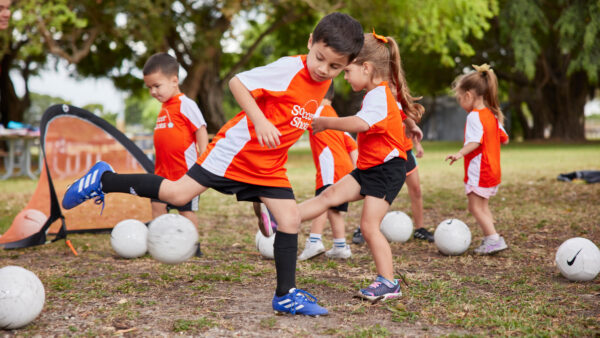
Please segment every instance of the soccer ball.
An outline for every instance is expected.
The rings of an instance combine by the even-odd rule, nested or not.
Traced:
[[[20,224],[16,229],[20,238],[25,238],[30,236],[38,232],[43,226],[46,222],[48,218],[44,213],[38,210],[34,209],[25,209],[18,213],[13,222],[15,224]]]
[[[259,230],[255,237],[256,247],[263,257],[270,259],[274,259],[274,246],[275,234],[268,237],[264,236]]]
[[[194,255],[197,249],[197,243],[199,236],[196,228],[192,222],[183,216],[175,214],[165,214],[158,217],[151,222],[148,228],[148,250],[152,257],[163,263],[172,264],[182,263]]]
[[[33,272],[18,266],[7,266],[0,269],[0,328],[7,329],[14,329],[22,327],[34,320],[41,312],[43,308],[45,300],[45,292],[44,287],[39,278]]]
[[[572,281],[587,281],[592,280],[597,276],[600,271],[600,249],[590,240],[580,237],[576,237],[567,240],[560,245],[556,253],[556,263],[562,275],[566,278]]]
[[[446,255],[459,255],[465,252],[469,248],[471,241],[471,233],[467,225],[463,222],[457,219],[448,219],[441,222],[437,227],[434,233],[434,241],[439,251]]]
[[[391,211],[386,214],[383,219],[380,225],[380,229],[382,233],[388,241],[393,242],[405,242],[411,237],[413,230],[413,224],[411,219],[408,215],[403,212],[399,211]]]
[[[136,258],[142,256],[146,253],[147,249],[148,228],[145,224],[138,220],[132,219],[128,219],[120,222],[112,229],[110,242],[113,249],[118,255],[124,258]]]

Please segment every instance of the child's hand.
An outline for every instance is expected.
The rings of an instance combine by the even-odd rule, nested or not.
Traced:
[[[462,153],[460,152],[458,152],[455,154],[447,156],[445,160],[450,160],[450,163],[448,164],[452,165],[454,162],[463,157]]]
[[[324,120],[321,118],[313,118],[311,123],[311,127],[313,131],[313,134],[323,131],[326,129],[324,123],[323,124]]]
[[[424,154],[424,150],[420,142],[415,142],[414,145],[415,156],[418,158],[421,158]]]
[[[405,136],[409,138],[413,138],[418,142],[420,142],[421,141],[423,137],[423,133],[421,129],[415,124],[414,126],[406,129],[407,131],[407,135]]]
[[[258,124],[255,124],[255,131],[258,141],[261,146],[266,146],[269,148],[274,148],[280,145],[279,135],[280,137],[281,135],[280,131],[266,118],[261,120]]]

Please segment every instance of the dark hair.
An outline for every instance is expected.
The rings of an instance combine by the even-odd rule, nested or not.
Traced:
[[[324,99],[327,99],[331,101],[333,100],[335,92],[334,89],[334,85],[333,80],[326,94],[325,95]]]
[[[365,43],[360,53],[353,62],[359,65],[369,61],[373,66],[375,74],[372,74],[371,78],[377,75],[388,81],[390,89],[396,97],[397,101],[401,103],[403,111],[414,121],[418,123],[421,119],[424,112],[424,107],[416,102],[422,97],[413,97],[410,92],[402,65],[400,53],[397,43],[391,36],[381,37],[383,40],[378,39],[372,32],[365,35]]]
[[[330,47],[338,53],[349,56],[349,62],[353,60],[359,53],[364,43],[364,37],[362,25],[357,20],[346,14],[335,12],[324,16],[319,22],[313,31],[312,36],[312,43],[323,42],[325,45]]]
[[[504,116],[500,108],[498,97],[498,85],[497,78],[493,70],[488,66],[487,68],[480,66],[481,68],[458,77],[453,84],[453,89],[458,95],[458,90],[465,92],[470,90],[474,90],[476,94],[483,97],[484,103],[492,112],[496,117],[500,124],[504,125]]]
[[[170,55],[166,53],[156,53],[149,58],[144,65],[143,70],[143,76],[149,75],[155,73],[159,71],[168,76],[178,76],[179,70],[179,64],[175,58]]]

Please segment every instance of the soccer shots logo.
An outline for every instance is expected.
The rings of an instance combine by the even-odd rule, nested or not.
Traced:
[[[290,124],[292,126],[299,129],[306,130],[310,125],[314,115],[319,105],[316,100],[310,100],[303,105],[305,106],[295,105],[293,107],[291,113],[294,116]]]

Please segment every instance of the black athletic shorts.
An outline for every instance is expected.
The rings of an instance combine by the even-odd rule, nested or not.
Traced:
[[[189,202],[183,206],[176,206],[169,204],[157,199],[151,199],[153,203],[154,202],[164,203],[166,204],[167,212],[171,210],[186,211],[194,211],[194,212],[198,210],[198,206],[199,196],[196,196]]]
[[[406,176],[410,175],[417,167],[417,161],[415,156],[411,149],[406,152],[407,157],[406,166]]]
[[[211,188],[225,194],[235,194],[238,201],[242,201],[261,202],[259,198],[260,197],[279,199],[295,199],[295,197],[292,189],[288,187],[275,187],[255,185],[237,181],[216,175],[203,168],[199,164],[195,164],[188,170],[187,175],[189,176],[200,184],[206,187]]]
[[[350,174],[358,182],[361,187],[360,194],[364,196],[371,196],[379,198],[384,198],[390,205],[401,189],[406,178],[406,161],[401,158],[397,157],[382,164],[363,170],[356,168]]]
[[[336,210],[342,212],[347,212],[348,208],[348,202],[346,202],[334,207],[332,207],[329,209]],[[327,184],[329,185],[324,185],[324,186],[316,190],[315,195],[316,196],[318,195],[331,185],[332,184]]]

